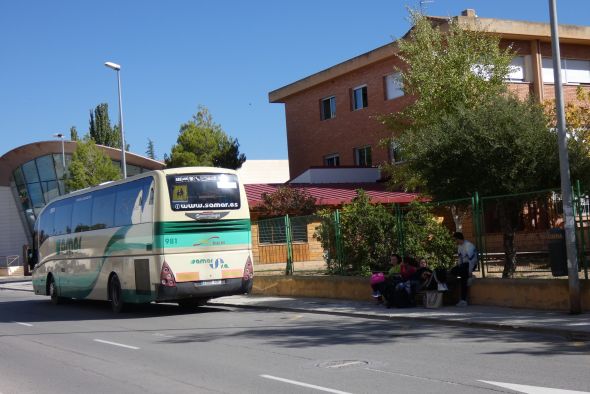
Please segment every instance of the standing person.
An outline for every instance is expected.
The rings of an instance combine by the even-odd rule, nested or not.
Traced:
[[[457,251],[458,255],[457,265],[449,271],[452,275],[460,278],[461,290],[461,299],[457,304],[458,307],[464,307],[468,305],[467,303],[468,281],[473,271],[477,265],[478,258],[475,246],[470,242],[466,240],[461,232],[455,232],[453,236],[458,247]]]

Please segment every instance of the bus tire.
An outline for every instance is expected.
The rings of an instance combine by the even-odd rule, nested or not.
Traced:
[[[209,299],[207,298],[189,298],[187,299],[183,299],[178,301],[178,303],[181,308],[188,309],[195,308],[203,306],[205,306]]]
[[[119,313],[123,311],[124,307],[124,303],[122,299],[122,291],[119,278],[115,273],[110,277],[108,289],[109,289],[109,299],[112,311],[115,313]]]
[[[50,297],[51,301],[54,305],[58,305],[62,302],[62,298],[58,296],[58,290],[53,275],[49,275],[48,278],[48,288],[47,292]]]

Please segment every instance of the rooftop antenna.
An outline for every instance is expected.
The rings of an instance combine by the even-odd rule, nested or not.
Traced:
[[[435,3],[434,2],[434,0],[419,0],[420,12],[421,14],[425,14],[425,9],[427,4]]]

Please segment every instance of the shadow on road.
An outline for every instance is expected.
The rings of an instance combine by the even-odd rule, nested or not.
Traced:
[[[137,328],[107,326],[102,329],[97,326],[95,332],[150,332],[169,333],[171,337],[162,337],[157,341],[162,344],[177,345],[246,339],[258,341],[266,346],[289,348],[318,348],[342,345],[357,345],[378,344],[387,349],[403,343],[408,344],[414,341],[445,340],[457,345],[478,347],[481,343],[490,342],[510,344],[510,349],[505,351],[480,351],[480,355],[516,354],[537,355],[586,355],[590,350],[590,343],[569,341],[559,336],[504,330],[480,329],[431,323],[410,319],[377,320],[357,317],[313,314],[301,312],[290,312],[267,309],[239,309],[209,306],[186,310],[175,304],[156,304],[132,305],[127,313],[113,314],[107,302],[73,300],[61,305],[52,305],[48,298],[23,299],[19,297],[9,298],[1,297],[0,302],[0,323],[28,322],[53,322],[142,320]],[[0,336],[19,336],[49,334],[62,335],[74,334],[79,331],[59,330],[45,333],[31,333],[23,332],[8,334],[0,331]],[[186,319],[158,320],[158,324],[150,324],[149,318],[188,316]],[[189,319],[194,315],[203,315],[203,318]],[[221,319],[205,319],[217,316]]]
[[[135,319],[155,317],[206,314],[227,311],[227,308],[207,307],[183,308],[174,303],[160,304],[127,304],[124,313],[115,314],[111,311],[110,304],[104,301],[80,300],[67,300],[59,305],[53,305],[48,298],[13,300],[3,300],[0,304],[0,323],[4,323],[17,321],[30,323],[41,322],[59,322],[93,320],[114,320]]]
[[[386,348],[398,344],[433,339],[450,341],[476,347],[481,343],[489,341],[510,344],[511,348],[506,354],[518,353],[531,355],[586,354],[590,351],[590,343],[568,341],[564,337],[531,333],[441,325],[409,320],[397,320],[387,321],[337,316],[311,317],[316,315],[309,315],[301,321],[293,320],[297,313],[280,312],[269,310],[241,310],[241,314],[247,313],[259,318],[260,314],[284,315],[276,324],[253,328],[237,330],[231,334],[232,338],[262,339],[264,343],[274,347],[295,348],[318,348],[339,345],[356,345],[379,344]],[[227,339],[227,331],[213,332],[203,332],[163,339],[163,343],[178,344],[209,342]],[[483,352],[479,354],[504,354],[500,352]],[[531,341],[535,343],[534,347],[530,346]]]

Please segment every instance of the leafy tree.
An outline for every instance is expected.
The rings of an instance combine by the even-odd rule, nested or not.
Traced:
[[[565,106],[565,115],[568,138],[568,146],[571,170],[575,180],[581,180],[586,192],[590,192],[590,168],[588,168],[588,159],[590,156],[590,91],[579,86],[576,92],[576,100],[569,101]],[[544,108],[549,120],[549,124],[551,128],[556,128],[556,111],[555,100],[547,100],[544,104]]]
[[[149,137],[148,139],[148,143],[146,151],[147,158],[148,157],[154,160],[156,159],[155,152],[155,150],[153,140],[152,141]]]
[[[95,109],[90,111],[90,118],[89,135],[97,144],[117,148],[121,148],[121,140],[118,126],[112,128],[108,112],[108,103],[100,103]]]
[[[236,169],[240,167],[246,159],[245,155],[239,153],[239,144],[237,140],[230,137],[224,132],[220,125],[215,123],[207,108],[200,105],[198,111],[189,122],[181,125],[176,145],[173,146],[170,156],[165,155],[165,162],[168,167],[197,166],[220,166],[228,168]]]
[[[70,140],[73,141],[77,141],[79,140],[78,131],[77,133],[77,128],[74,126],[73,125],[70,129]]]
[[[218,167],[235,169],[240,168],[242,164],[246,161],[245,155],[239,153],[239,143],[237,139],[228,138],[223,140],[220,151],[214,159],[214,166]]]
[[[404,159],[409,159],[405,151],[409,148],[404,144],[415,134],[444,117],[457,111],[461,108],[470,108],[508,91],[503,79],[509,73],[512,56],[510,48],[500,49],[499,38],[480,31],[465,30],[454,20],[449,21],[449,31],[442,32],[428,18],[416,11],[410,11],[414,26],[410,32],[408,38],[399,41],[399,58],[405,62],[406,66],[395,70],[400,72],[404,93],[413,97],[414,102],[401,111],[383,116],[382,120],[392,131],[392,137],[382,143],[391,143],[393,139],[401,148]],[[425,181],[414,171],[408,171],[407,166],[386,166],[395,184],[411,190],[424,185]],[[410,137],[403,138],[404,134]]]
[[[565,105],[565,112],[566,126],[571,135],[583,139],[586,143],[590,143],[590,90],[585,90],[582,86],[578,86],[576,93],[576,100],[568,101]],[[555,99],[551,100],[546,100],[544,103],[544,108],[552,127],[556,127],[556,110]]]
[[[263,193],[262,196],[263,204],[261,208],[262,213],[266,216],[272,217],[288,215],[286,214],[299,216],[312,214],[316,210],[315,199],[314,197],[304,190],[297,189],[287,186],[282,186],[272,193]]]
[[[69,191],[73,191],[88,187],[92,187],[104,182],[120,179],[121,176],[119,168],[97,147],[93,139],[87,137],[83,141],[78,141],[76,149],[73,154],[71,162],[69,166],[69,175],[66,181],[66,186]]]
[[[340,230],[342,239],[343,263],[347,273],[352,274],[369,275],[372,270],[386,268],[391,253],[397,249],[394,215],[384,206],[371,204],[369,196],[363,190],[359,189],[356,196],[351,203],[344,206],[341,211],[340,220]],[[323,210],[318,213],[322,223],[316,230],[315,237],[320,240],[324,249],[328,251],[326,258],[329,271],[333,273],[342,273],[335,260],[336,255],[334,238],[335,230],[331,211]]]
[[[402,136],[408,160],[408,169],[418,174],[425,182],[428,189],[436,198],[443,199],[466,197],[476,190],[483,195],[497,195],[523,193],[535,190],[551,188],[559,184],[559,166],[556,134],[548,130],[541,106],[529,101],[522,101],[515,97],[504,95],[470,108],[458,107],[456,111],[441,118],[418,133],[413,133],[413,140],[407,135]],[[505,265],[503,277],[511,277],[514,272],[516,261],[513,241],[518,217],[523,201],[515,198],[499,200],[497,205],[501,228],[504,234]],[[588,160],[581,159],[576,168],[587,168]]]
[[[406,164],[391,169],[393,182],[411,189],[418,187],[438,199],[454,199],[468,197],[476,190],[482,195],[512,194],[553,187],[559,184],[559,172],[556,134],[547,129],[547,120],[540,106],[531,102],[519,100],[508,93],[504,80],[510,69],[511,48],[502,49],[499,44],[499,38],[479,30],[464,30],[455,22],[450,22],[449,31],[443,33],[425,17],[415,12],[411,14],[415,25],[407,39],[400,42],[400,56],[408,67],[401,71],[404,91],[416,100],[401,112],[384,116],[383,121],[392,129],[392,136],[402,148]],[[513,240],[522,201],[505,199],[498,203],[498,214],[504,236],[505,264],[503,277],[511,277],[515,271],[516,257]],[[582,160],[571,169],[575,173],[580,173],[579,168],[586,168],[587,160],[583,160],[583,146],[570,141],[577,148],[571,155]]]
[[[442,223],[437,221],[431,206],[420,202],[412,202],[408,207],[407,212],[404,217],[404,249],[406,253],[417,258],[425,258],[431,267],[439,267],[450,268],[456,261],[455,257],[457,249],[454,241],[450,232]]]

